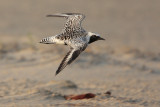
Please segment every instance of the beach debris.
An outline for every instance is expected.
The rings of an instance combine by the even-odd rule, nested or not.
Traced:
[[[110,93],[112,92],[108,91],[106,92],[105,93],[105,94],[110,96],[112,94]]]
[[[75,95],[71,95],[65,96],[63,97],[67,100],[76,100],[87,99],[94,98],[96,95],[92,93],[87,93],[85,94]]]

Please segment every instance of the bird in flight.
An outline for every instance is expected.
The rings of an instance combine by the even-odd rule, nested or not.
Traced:
[[[63,17],[67,20],[61,33],[57,35],[44,38],[40,41],[40,43],[47,44],[59,44],[66,45],[70,46],[70,50],[64,58],[60,64],[57,70],[55,75],[56,75],[66,67],[67,65],[72,63],[80,54],[80,53],[84,51],[88,45],[89,44],[94,42],[98,40],[106,40],[103,38],[99,36],[101,35],[94,33],[85,31],[82,27],[81,24],[82,21],[85,17],[85,15],[78,13],[60,13],[62,14],[47,15],[47,17]]]

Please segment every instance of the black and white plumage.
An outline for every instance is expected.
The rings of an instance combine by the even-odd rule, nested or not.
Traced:
[[[67,66],[67,65],[72,63],[80,54],[82,52],[86,49],[87,45],[95,41],[100,40],[106,40],[102,38],[101,38],[99,34],[94,33],[85,31],[81,26],[81,24],[82,20],[86,17],[82,14],[78,13],[63,13],[61,14],[47,15],[47,17],[63,17],[67,19],[67,20],[61,34],[44,38],[40,41],[40,43],[49,44],[61,44],[70,46],[70,50],[64,58],[58,68],[56,72],[56,75]]]

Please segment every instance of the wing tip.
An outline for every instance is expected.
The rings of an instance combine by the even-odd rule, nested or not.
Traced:
[[[81,13],[58,13],[56,14],[52,14],[54,15],[48,14],[50,15],[46,15],[46,17],[66,17],[70,15],[81,15],[85,17],[85,15]]]
[[[46,15],[46,17],[52,17],[54,15]]]
[[[59,73],[58,69],[55,74],[56,77]]]
[[[67,16],[63,16],[60,14],[52,14],[54,15],[50,14],[45,16],[48,17],[65,17]]]
[[[56,77],[60,72],[61,70],[58,68],[55,74]]]
[[[56,77],[58,73],[55,73],[55,75]]]
[[[48,14],[50,15],[46,15],[46,17],[62,17],[59,15],[54,15]]]

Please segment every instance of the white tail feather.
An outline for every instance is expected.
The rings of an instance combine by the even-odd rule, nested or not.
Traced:
[[[54,42],[54,37],[52,35],[51,37],[47,37],[42,39],[40,42],[40,43],[49,44],[53,44]]]

